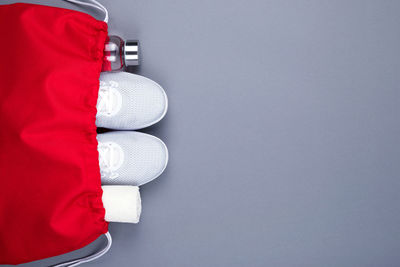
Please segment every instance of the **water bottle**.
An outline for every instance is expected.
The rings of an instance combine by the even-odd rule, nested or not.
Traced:
[[[104,51],[104,55],[102,71],[121,71],[130,66],[135,66],[139,65],[139,42],[136,40],[124,40],[118,36],[111,35],[113,36],[108,36],[105,46]]]

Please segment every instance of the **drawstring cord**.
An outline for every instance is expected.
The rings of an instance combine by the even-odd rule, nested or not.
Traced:
[[[90,7],[95,8],[101,11],[105,14],[104,22],[108,23],[109,16],[108,15],[108,11],[102,4],[95,0],[87,0],[88,2],[80,0],[63,0],[65,1],[73,3],[79,5],[87,6]]]
[[[105,235],[107,239],[107,245],[101,250],[92,255],[80,258],[62,263],[51,266],[54,267],[74,267],[82,264],[85,263],[93,261],[99,258],[105,254],[109,251],[112,245],[112,238],[109,232],[108,231]],[[101,4],[98,1],[94,0],[89,0],[85,1],[79,0],[63,0],[65,1],[79,5],[95,8],[101,11],[105,14],[104,22],[108,23],[109,16],[108,15],[108,10]]]
[[[112,243],[112,239],[110,234],[108,231],[105,235],[107,238],[107,245],[100,251],[92,255],[85,257],[69,261],[59,264],[51,266],[54,267],[72,267],[80,265],[84,263],[90,262],[95,260],[99,258],[108,252],[111,247]]]

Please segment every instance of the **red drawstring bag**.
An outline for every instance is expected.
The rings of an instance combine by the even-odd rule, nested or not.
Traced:
[[[28,4],[0,5],[0,49],[1,53],[0,76],[0,264],[18,264],[66,253],[80,248],[90,243],[108,231],[108,224],[104,219],[105,212],[102,201],[102,193],[97,146],[95,121],[100,72],[102,67],[103,50],[107,34],[107,24],[81,12],[59,8]]]

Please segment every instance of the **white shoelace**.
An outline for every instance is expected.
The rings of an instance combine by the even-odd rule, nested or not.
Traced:
[[[121,166],[123,159],[123,153],[121,148],[115,143],[110,142],[106,143],[101,143],[100,141],[98,145],[99,159],[101,177],[105,177],[110,179],[114,179],[118,177],[119,177],[119,174],[114,170],[116,170]]]
[[[100,81],[100,86],[97,104],[97,111],[99,115],[111,116],[118,112],[121,108],[122,102],[122,97],[116,88],[118,87],[118,83],[114,81],[111,81],[107,83],[103,81]]]
[[[112,113],[112,96],[109,89],[107,88],[100,88],[98,98],[97,109],[99,114],[104,114],[110,116]]]

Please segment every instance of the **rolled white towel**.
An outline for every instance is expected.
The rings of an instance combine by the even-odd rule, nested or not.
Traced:
[[[102,201],[106,212],[105,215],[105,220],[109,222],[138,223],[140,218],[141,210],[141,200],[140,196],[139,187],[126,185],[121,186],[117,185],[108,185],[106,186],[102,186],[103,192]]]

